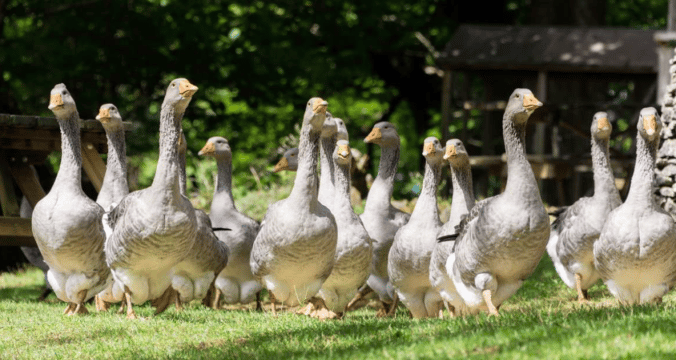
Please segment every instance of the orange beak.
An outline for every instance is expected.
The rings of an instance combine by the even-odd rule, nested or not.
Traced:
[[[380,128],[373,128],[372,130],[365,139],[364,142],[368,143],[372,143],[378,140],[382,139],[382,133]]]
[[[287,159],[286,157],[282,157],[279,161],[274,167],[273,171],[275,172],[279,172],[285,170],[286,170],[289,168],[289,164]]]
[[[607,130],[611,128],[610,124],[608,119],[604,117],[605,118],[602,118],[598,119],[598,130]]]
[[[455,145],[448,145],[447,147],[443,158],[446,160],[456,156],[457,155],[457,151]]]
[[[646,132],[649,136],[651,136],[655,133],[657,126],[656,119],[655,115],[649,115],[644,117],[643,121],[643,125]]]
[[[50,103],[48,107],[51,110],[60,107],[62,107],[64,104],[61,94],[54,94],[50,96]]]
[[[337,148],[337,153],[341,158],[346,159],[349,157],[350,153],[350,147],[347,145],[339,145]]]
[[[436,149],[435,151],[434,143],[433,142],[429,142],[425,144],[424,143],[423,151],[422,155],[425,156],[435,153]]]
[[[102,122],[102,123],[106,123],[111,120],[110,109],[108,108],[101,107],[97,116],[96,115],[96,120],[98,120]]]
[[[542,106],[542,104],[534,95],[530,94],[525,94],[523,100],[523,105],[527,110],[532,111]]]
[[[313,112],[318,113],[326,113],[327,108],[328,106],[328,102],[320,98],[316,98],[313,104]]]
[[[211,142],[207,142],[204,146],[198,153],[198,155],[207,155],[207,156],[211,155],[215,153],[215,145]]]
[[[179,85],[179,92],[183,97],[187,98],[191,98],[198,89],[198,87],[192,84],[187,80],[182,80]]]

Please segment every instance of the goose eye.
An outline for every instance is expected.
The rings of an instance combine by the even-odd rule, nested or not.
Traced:
[[[291,154],[292,155],[289,155],[293,157],[297,155],[295,154]]]
[[[68,93],[64,90],[63,92],[62,90],[62,94],[65,95]]]
[[[517,94],[516,93],[515,98],[519,98],[520,96],[521,95]]]
[[[175,87],[177,85],[174,83],[172,83],[172,87]]]

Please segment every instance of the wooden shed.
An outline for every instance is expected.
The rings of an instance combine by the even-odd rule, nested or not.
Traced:
[[[461,25],[437,59],[437,66],[443,71],[442,84],[442,125],[444,138],[459,137],[469,145],[475,172],[479,170],[477,194],[487,195],[488,174],[499,175],[504,173],[504,163],[500,157],[504,150],[501,133],[501,122],[505,101],[514,89],[521,87],[529,88],[545,105],[532,115],[528,132],[528,150],[536,174],[542,181],[544,200],[550,204],[569,204],[587,191],[584,173],[589,173],[589,128],[594,112],[607,110],[611,121],[615,121],[613,151],[611,155],[616,161],[616,176],[624,179],[631,167],[633,157],[627,149],[635,134],[635,122],[641,107],[655,106],[657,79],[657,53],[652,30],[602,27]],[[470,121],[481,124],[480,138],[468,138],[467,128]],[[459,134],[448,134],[451,119],[464,122]],[[481,175],[481,168],[489,170]]]

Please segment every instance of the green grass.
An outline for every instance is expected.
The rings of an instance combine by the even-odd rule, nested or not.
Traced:
[[[582,306],[574,302],[575,292],[565,287],[556,275],[550,260],[545,257],[533,276],[527,280],[521,290],[504,304],[499,318],[490,318],[484,315],[455,319],[411,320],[402,306],[394,319],[376,319],[374,310],[368,307],[347,314],[344,320],[322,322],[290,313],[283,313],[277,318],[250,310],[208,310],[194,301],[180,314],[172,308],[159,316],[152,316],[153,309],[148,306],[139,306],[136,312],[146,320],[129,321],[111,309],[108,313],[95,313],[92,305],[87,306],[92,313],[87,316],[68,317],[61,315],[65,305],[52,296],[44,303],[37,303],[43,280],[39,270],[32,268],[13,274],[0,274],[0,358],[133,359],[182,359],[203,358],[226,359],[296,359],[303,358],[344,359],[511,358],[520,359],[571,358],[676,358],[676,299],[670,294],[662,305],[619,307],[602,284],[597,285],[590,290],[591,304]]]

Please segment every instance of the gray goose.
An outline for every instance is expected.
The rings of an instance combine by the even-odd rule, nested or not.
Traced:
[[[676,226],[670,215],[663,210],[653,198],[653,185],[656,156],[660,140],[661,121],[655,108],[649,107],[641,110],[638,121],[638,132],[636,142],[636,160],[630,189],[625,202],[610,213],[599,238],[594,244],[593,252],[595,266],[611,293],[623,304],[632,304],[654,302],[660,303],[664,295],[673,287],[676,280]]]
[[[335,263],[333,269],[320,290],[319,295],[323,300],[329,312],[317,315],[320,317],[342,317],[345,311],[346,306],[356,293],[359,287],[364,284],[369,275],[372,257],[372,242],[360,219],[353,211],[350,200],[350,169],[352,161],[351,150],[347,140],[339,140],[333,153],[335,188],[334,200],[329,202],[328,206],[335,218],[338,229],[338,235],[335,258]]]
[[[81,184],[81,170],[82,162],[80,136],[80,119],[74,100],[64,84],[58,84],[51,91],[49,108],[56,115],[61,131],[62,158],[59,170],[53,185],[48,194],[37,203],[32,214],[32,230],[39,249],[49,267],[48,276],[49,283],[59,299],[68,303],[65,314],[69,315],[87,313],[84,303],[106,287],[112,279],[106,263],[103,251],[105,236],[101,220],[104,212],[102,208],[84,194]]]
[[[597,112],[593,118],[591,126],[591,148],[594,183],[594,193],[592,197],[583,197],[560,213],[552,225],[552,229],[547,248],[548,253],[554,264],[557,272],[567,286],[576,289],[579,303],[585,301],[587,297],[587,289],[601,278],[594,266],[593,245],[598,238],[610,212],[621,204],[620,194],[616,187],[609,156],[609,142],[612,129],[605,112]]]
[[[461,140],[457,139],[447,140],[444,159],[449,160],[453,190],[450,217],[448,221],[444,224],[439,232],[439,236],[442,236],[455,233],[455,227],[459,225],[462,218],[467,215],[474,205],[475,201],[472,184],[472,177],[469,156]],[[453,251],[454,241],[437,243],[432,253],[430,264],[430,282],[440,294],[445,304],[452,306],[448,309],[454,316],[466,314],[466,309],[463,301],[457,292],[446,267],[447,259]]]
[[[443,225],[439,218],[436,194],[444,163],[444,152],[438,139],[434,137],[429,137],[424,140],[423,155],[426,160],[425,172],[421,191],[413,211],[408,222],[397,231],[389,253],[388,262],[388,272],[390,280],[399,298],[409,310],[414,318],[437,317],[441,309],[442,300],[438,292],[431,286],[429,272],[431,255],[436,243],[437,234]]]
[[[360,217],[369,235],[373,240],[373,250],[372,271],[367,281],[368,287],[378,294],[383,306],[383,311],[379,315],[390,312],[397,304],[393,304],[394,290],[390,282],[387,269],[389,252],[397,230],[409,221],[410,215],[392,206],[391,201],[394,183],[400,152],[400,138],[393,124],[386,122],[378,122],[364,141],[368,143],[373,143],[381,146],[381,156],[378,173],[368,193],[364,210]],[[356,302],[366,291],[362,290],[352,302]]]
[[[273,314],[276,314],[275,304],[276,300],[291,306],[303,303],[317,293],[330,273],[334,263],[337,235],[335,219],[328,209],[317,200],[317,165],[319,142],[326,112],[327,102],[319,98],[311,98],[307,104],[300,136],[298,169],[292,191],[288,198],[279,201],[269,206],[252,248],[250,262],[252,273],[268,290],[271,296]]]
[[[214,304],[209,304],[210,299],[205,298],[217,275],[224,269],[228,262],[229,250],[225,243],[221,242],[213,230],[210,218],[203,210],[195,209],[196,223],[197,227],[194,244],[185,258],[173,268],[172,287],[177,293],[175,300],[177,310],[182,310],[182,304],[196,299],[200,300],[205,299],[205,305],[215,308],[219,301],[220,291],[216,290]],[[178,146],[180,167],[179,178],[180,192],[184,197],[187,193],[186,159],[187,145],[185,137],[182,133]],[[229,232],[221,231],[219,228],[218,232]]]
[[[318,201],[323,204],[327,205],[334,200],[334,163],[332,157],[336,144],[337,136],[337,126],[335,121],[331,114],[327,112],[321,133],[320,150],[320,178],[318,192]]]
[[[116,207],[110,212],[108,221],[112,231],[105,244],[106,260],[112,271],[116,283],[124,292],[127,309],[127,318],[137,318],[131,304],[141,304],[152,299],[158,313],[164,311],[175,294],[171,286],[172,268],[186,257],[194,242],[197,227],[194,208],[188,199],[180,193],[178,144],[181,134],[181,122],[185,111],[197,88],[185,79],[179,78],[172,81],[167,88],[160,115],[160,153],[153,183],[149,188],[133,192],[124,197]]]
[[[108,145],[108,152],[106,170],[101,188],[96,201],[104,210],[109,211],[125,196],[129,193],[129,189],[127,179],[126,148],[124,128],[121,116],[116,106],[112,104],[105,104],[100,107],[96,120],[100,121],[106,133]],[[124,294],[119,287],[115,287],[112,281],[95,299],[97,311],[104,311],[108,309],[110,303],[119,302],[123,299]],[[106,226],[107,222],[104,221],[104,228],[108,237],[110,229]]]
[[[528,89],[516,89],[509,98],[503,118],[503,135],[507,157],[508,177],[505,192],[477,203],[459,225],[459,234],[443,237],[439,240],[456,240],[454,251],[448,258],[447,267],[458,292],[461,296],[470,312],[474,313],[485,308],[492,315],[498,315],[497,308],[520,288],[523,282],[535,269],[545,251],[550,232],[549,217],[543,205],[531,166],[526,158],[525,147],[525,132],[528,119],[534,110],[542,105]]]
[[[228,141],[222,137],[211,137],[198,154],[215,158],[218,171],[216,181],[216,186],[211,205],[210,218],[212,223],[215,227],[232,229],[229,231],[217,231],[216,235],[220,241],[227,245],[230,251],[228,264],[217,276],[214,287],[222,294],[225,304],[248,304],[255,300],[260,309],[260,299],[259,294],[262,287],[252,274],[249,262],[252,246],[259,229],[259,223],[237,210],[232,193],[232,153]]]
[[[274,172],[278,172],[286,170],[295,172],[298,168],[298,152],[299,154],[298,148],[291,148],[286,150],[282,157],[274,167]]]

